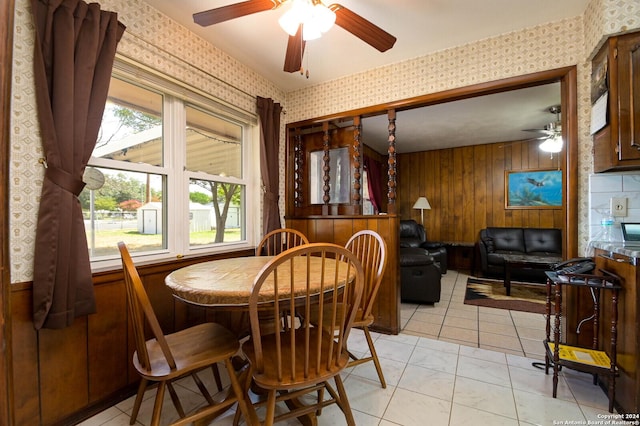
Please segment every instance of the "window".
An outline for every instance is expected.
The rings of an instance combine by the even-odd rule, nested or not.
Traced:
[[[259,179],[257,163],[250,148],[251,135],[255,130],[255,119],[204,95],[138,70],[134,73],[126,72],[131,65],[121,65],[114,70],[98,140],[85,174],[87,185],[79,197],[83,210],[89,250],[94,267],[107,266],[120,258],[116,243],[125,240],[133,255],[163,257],[253,246],[253,227],[248,224],[257,222],[251,200],[256,198],[254,180]]]

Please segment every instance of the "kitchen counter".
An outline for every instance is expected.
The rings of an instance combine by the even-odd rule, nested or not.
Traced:
[[[636,265],[640,259],[640,244],[636,245],[632,247],[626,246],[626,248],[622,241],[612,242],[597,241],[593,241],[589,243],[589,247],[595,249],[599,249],[610,253],[610,255],[616,254],[624,256],[629,257],[633,265]],[[592,252],[592,250],[587,250],[587,252]]]

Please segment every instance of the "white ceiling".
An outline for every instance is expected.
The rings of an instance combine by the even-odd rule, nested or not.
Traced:
[[[512,141],[520,141],[540,137],[541,133],[528,131],[524,129],[543,129],[548,123],[556,121],[556,115],[549,112],[550,106],[560,105],[560,82],[545,85],[498,93],[398,112],[396,116],[396,137],[397,151],[401,153],[421,151],[426,149],[438,149],[481,144]],[[362,122],[362,142],[382,153],[387,151],[388,117],[384,114],[373,117],[364,118]]]
[[[149,4],[257,72],[286,91],[308,87],[356,73],[421,56],[437,51],[524,28],[581,15],[590,0],[396,0],[339,0],[341,4],[397,37],[396,45],[386,52],[381,53],[336,25],[320,39],[308,42],[304,52],[303,67],[311,73],[308,79],[298,73],[287,73],[282,71],[288,35],[278,26],[277,20],[286,10],[286,4],[275,10],[261,12],[203,28],[193,23],[192,14],[198,12],[240,2],[240,0],[144,0]],[[405,139],[406,145],[398,148],[400,152],[409,152],[409,140],[425,149],[423,143],[431,142],[429,148],[509,140],[524,128],[539,128],[556,118],[546,111],[551,106],[559,103],[559,89],[555,99],[550,99],[548,90],[537,91],[530,88],[529,93],[521,94],[483,96],[479,98],[427,107],[428,113],[423,109],[398,113],[398,140]],[[385,135],[387,123],[384,117],[370,118],[364,124],[370,127],[383,125]],[[506,129],[505,123],[511,123],[516,127]],[[506,134],[496,134],[501,130],[508,130]]]

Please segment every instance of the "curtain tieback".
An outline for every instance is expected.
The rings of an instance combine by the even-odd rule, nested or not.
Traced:
[[[49,164],[45,171],[45,177],[61,188],[73,194],[77,197],[82,191],[85,185],[84,181],[75,179],[71,174],[61,169],[56,167]]]

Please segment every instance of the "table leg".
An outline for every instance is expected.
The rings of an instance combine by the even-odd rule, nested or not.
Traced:
[[[506,289],[506,295],[510,297],[511,283],[511,265],[509,262],[505,262],[504,269],[505,269],[504,286]]]

